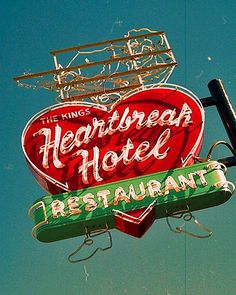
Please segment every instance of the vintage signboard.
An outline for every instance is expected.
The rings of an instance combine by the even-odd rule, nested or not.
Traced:
[[[235,188],[225,177],[226,165],[235,165],[236,127],[236,115],[221,84],[216,81],[208,84],[212,97],[200,100],[190,91],[180,86],[166,83],[177,63],[164,32],[158,32],[147,29],[133,29],[122,38],[51,51],[56,69],[38,73],[28,73],[15,78],[19,86],[48,89],[57,93],[57,104],[49,107],[35,115],[27,124],[22,135],[22,148],[28,165],[37,181],[49,194],[37,200],[29,210],[29,214],[35,222],[32,232],[34,237],[43,242],[50,242],[78,236],[85,235],[85,239],[81,246],[68,257],[70,262],[82,261],[92,256],[99,250],[105,250],[112,247],[98,248],[86,258],[77,260],[71,258],[84,246],[90,246],[93,242],[92,237],[107,232],[111,238],[109,230],[115,228],[132,236],[141,237],[156,219],[167,217],[167,223],[172,231],[168,221],[170,216],[175,217],[181,212],[184,221],[190,221],[194,215],[190,212],[222,204],[230,198]],[[205,118],[203,106],[216,105],[233,147],[222,141],[215,143],[210,150],[223,143],[230,149],[234,156],[217,161],[210,161],[210,152],[205,160],[198,157],[202,144]],[[212,232],[200,225],[194,216],[194,223],[207,232],[207,236],[190,235],[197,237],[209,237]],[[64,54],[64,59],[60,63],[57,57]],[[35,84],[23,80],[31,81],[38,78]],[[187,232],[181,228],[177,232]],[[66,59],[72,54],[71,60]]]
[[[76,190],[97,185],[110,183],[188,165],[192,164],[201,147],[204,125],[204,112],[200,101],[190,92],[183,88],[173,85],[167,85],[158,87],[148,88],[134,93],[113,105],[111,109],[88,103],[65,103],[53,106],[39,113],[28,123],[23,133],[22,145],[27,161],[37,180],[44,189],[52,194]]]
[[[212,161],[192,165],[188,167],[169,170],[135,178],[115,182],[52,196],[48,195],[35,202],[31,209],[31,213],[35,221],[36,225],[33,230],[34,236],[39,240],[45,242],[50,242],[76,236],[83,235],[87,232],[108,228],[107,229],[117,228],[122,230],[116,217],[134,209],[142,209],[150,206],[154,207],[153,220],[165,217],[169,214],[188,207],[190,211],[202,209],[222,204],[230,198],[234,190],[234,185],[226,180],[225,175],[225,168],[222,164]]]

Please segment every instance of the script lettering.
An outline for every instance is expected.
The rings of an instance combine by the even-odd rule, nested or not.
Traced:
[[[42,164],[43,168],[48,169],[52,165],[59,170],[69,165],[70,161],[76,159],[79,164],[77,171],[81,176],[83,184],[90,184],[89,175],[92,175],[93,179],[98,182],[103,180],[104,171],[107,172],[113,171],[118,168],[119,164],[129,165],[135,162],[144,162],[152,157],[157,160],[165,159],[171,149],[168,143],[171,136],[171,126],[185,128],[193,123],[191,118],[192,110],[185,102],[178,116],[176,109],[166,109],[161,113],[156,108],[148,114],[134,110],[131,114],[128,106],[121,115],[116,109],[106,121],[93,116],[90,124],[80,127],[75,131],[67,130],[63,132],[62,128],[58,121],[53,130],[44,127],[34,133],[33,137],[44,136],[44,144],[40,146],[38,153],[43,154],[42,159]],[[143,141],[138,144],[133,142],[131,138],[128,137],[125,144],[121,147],[119,151],[108,150],[105,154],[101,155],[99,146],[96,141],[96,137],[99,140],[106,136],[110,137],[116,133],[122,133],[130,129],[142,130],[144,128],[152,128],[158,125],[163,129],[164,125],[167,128],[157,134],[154,143],[148,140]],[[73,113],[63,114],[63,119],[73,118],[79,116],[79,113]],[[167,185],[167,191],[176,185],[170,181]],[[94,143],[93,148],[88,151],[86,146],[93,141]],[[150,186],[151,194],[154,194],[155,188]],[[182,183],[190,184],[183,178]]]

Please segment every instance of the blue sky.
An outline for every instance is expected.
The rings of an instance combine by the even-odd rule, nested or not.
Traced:
[[[198,240],[176,235],[168,230],[165,220],[158,220],[141,240],[136,240],[117,231],[112,231],[114,247],[109,252],[101,253],[85,263],[72,265],[67,262],[66,257],[82,241],[81,237],[49,244],[45,244],[35,241],[31,235],[32,223],[26,213],[33,202],[44,194],[33,178],[25,163],[20,141],[22,131],[28,120],[43,108],[54,104],[54,94],[43,90],[37,91],[17,87],[13,77],[29,71],[38,72],[53,68],[53,62],[48,51],[57,49],[109,39],[122,37],[129,29],[146,27],[155,30],[165,31],[178,63],[169,81],[186,87],[202,98],[210,95],[207,85],[210,80],[218,77],[222,80],[235,108],[236,78],[235,70],[236,34],[236,2],[232,0],[203,1],[181,0],[120,0],[116,1],[108,0],[67,1],[59,0],[33,1],[11,0],[1,2],[0,18],[1,54],[0,66],[1,113],[1,149],[3,153],[0,174],[2,182],[1,213],[1,274],[0,279],[1,293],[9,295],[76,294],[132,294],[169,295],[190,294],[207,295],[235,294],[236,253],[235,248],[235,209],[236,203],[234,196],[225,204],[218,207],[200,211],[195,214],[205,225],[213,230],[213,237],[207,240]],[[205,156],[210,146],[217,140],[229,141],[215,108],[206,109],[206,124],[204,141],[201,155]],[[221,148],[214,153],[215,159],[230,155],[226,149]],[[228,179],[236,183],[235,168],[229,168]]]

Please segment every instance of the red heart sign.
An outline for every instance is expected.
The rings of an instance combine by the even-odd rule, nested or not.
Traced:
[[[198,99],[191,93],[178,86],[167,85],[163,87],[146,89],[135,93],[117,103],[109,110],[94,104],[75,102],[55,105],[43,111],[30,120],[23,132],[22,145],[28,163],[39,184],[48,192],[54,194],[112,182],[188,165],[193,162],[193,157],[199,153],[202,140],[204,123],[204,111]]]

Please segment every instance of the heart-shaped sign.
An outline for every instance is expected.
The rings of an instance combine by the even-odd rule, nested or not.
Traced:
[[[193,163],[194,156],[198,155],[202,142],[204,123],[204,112],[201,103],[193,94],[178,86],[166,85],[162,87],[146,89],[136,92],[117,103],[109,110],[94,104],[74,102],[55,105],[39,113],[29,121],[23,132],[22,139],[22,146],[28,163],[36,179],[43,188],[50,193],[54,194],[88,187],[135,177],[184,166]]]

